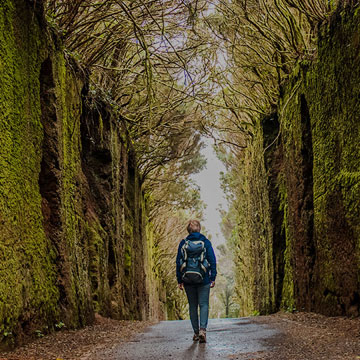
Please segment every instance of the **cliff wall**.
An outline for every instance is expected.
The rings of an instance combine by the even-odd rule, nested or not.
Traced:
[[[287,215],[284,224],[290,251],[286,255],[286,262],[291,264],[293,284],[289,281],[285,283],[285,288],[291,289],[283,299],[284,306],[293,302],[297,308],[316,311],[326,314],[338,315],[342,314],[357,315],[359,310],[359,254],[360,235],[359,231],[360,209],[359,185],[360,155],[359,87],[357,79],[360,75],[359,56],[360,44],[359,40],[360,18],[358,13],[351,14],[344,12],[335,16],[327,26],[323,26],[319,34],[318,59],[313,65],[301,64],[292,78],[281,105],[282,142],[286,156],[283,160],[283,178],[287,201]]]
[[[270,205],[266,196],[268,192],[267,178],[264,174],[266,170],[263,157],[263,134],[258,130],[254,135],[247,148],[243,153],[243,157],[239,162],[237,186],[239,187],[237,198],[236,213],[237,221],[235,241],[236,254],[235,259],[236,293],[240,307],[240,313],[244,315],[257,314],[258,310],[264,313],[272,312],[275,308],[274,304],[275,300],[273,278],[274,271],[272,257],[273,240],[272,235],[272,226],[270,216]],[[257,126],[261,127],[259,122]]]
[[[244,155],[238,170],[246,174],[242,183],[243,193],[238,200],[250,208],[243,213],[239,212],[239,219],[244,226],[239,229],[239,249],[237,257],[248,257],[252,263],[261,258],[261,263],[254,267],[240,262],[237,271],[246,275],[238,281],[238,292],[247,289],[240,297],[243,315],[256,311],[265,313],[272,309],[299,310],[314,311],[328,315],[359,315],[360,273],[359,251],[360,237],[359,229],[360,217],[360,154],[359,85],[360,72],[359,45],[360,16],[358,12],[344,12],[336,14],[320,27],[316,60],[299,62],[287,84],[283,88],[277,112],[257,122],[254,136]],[[268,265],[271,252],[272,266]],[[257,276],[266,282],[256,281]],[[251,302],[250,308],[244,304]]]
[[[95,312],[120,319],[166,318],[166,291],[153,269],[153,245],[145,201],[136,167],[136,159],[125,130],[110,108],[100,100],[90,96],[87,73],[68,57],[61,44],[46,28],[41,1],[7,0],[0,5],[0,235],[0,340],[10,343],[23,334],[38,331],[45,333],[61,322],[72,329],[93,322]]]

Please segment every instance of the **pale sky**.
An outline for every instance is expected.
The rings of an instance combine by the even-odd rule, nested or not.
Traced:
[[[192,175],[192,179],[200,186],[201,199],[206,203],[207,207],[204,212],[204,219],[202,223],[206,229],[208,234],[213,235],[211,240],[215,248],[219,245],[225,242],[220,229],[221,215],[217,209],[221,206],[223,209],[227,209],[227,204],[220,185],[220,171],[225,171],[224,165],[221,162],[217,157],[212,147],[212,140],[208,139],[204,139],[206,146],[202,151],[202,154],[207,158],[207,164],[205,169],[198,174]]]

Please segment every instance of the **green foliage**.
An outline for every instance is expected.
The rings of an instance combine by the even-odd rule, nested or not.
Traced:
[[[40,338],[44,337],[44,335],[41,330],[35,330],[35,333],[38,338]]]
[[[255,309],[265,313],[273,311],[274,304],[273,281],[273,268],[271,252],[271,229],[268,206],[266,202],[267,186],[265,179],[265,170],[258,156],[262,145],[262,138],[259,134],[246,152],[219,150],[223,152],[222,156],[228,171],[223,177],[223,187],[226,192],[229,203],[229,210],[223,214],[222,226],[223,232],[227,239],[229,248],[233,251],[235,267],[234,271],[235,279],[235,300],[239,307],[241,315],[250,315]]]
[[[290,306],[286,308],[285,307],[285,311],[289,313],[293,313],[297,311],[295,307],[294,306]]]
[[[60,330],[65,327],[67,326],[61,321],[55,324],[55,329]]]
[[[241,0],[237,1],[227,0],[221,2],[203,16],[202,36],[212,45],[212,50],[204,64],[211,75],[210,80],[214,85],[214,97],[207,107],[208,117],[203,120],[203,126],[208,135],[216,138],[219,144],[228,144],[232,149],[239,150],[246,148],[257,130],[257,120],[276,112],[283,88],[300,62],[312,63],[317,54],[318,25],[344,10],[349,11],[357,6],[357,2],[353,0]]]
[[[196,66],[190,66],[198,50],[204,44],[185,34],[191,35],[192,29],[188,22],[190,18],[194,19],[194,13],[186,3],[179,3],[173,0],[159,1],[108,1],[102,5],[92,1],[81,0],[76,3],[69,1],[47,0],[45,4],[48,21],[52,23],[61,35],[67,50],[74,57],[79,56],[79,62],[91,72],[91,84],[90,93],[94,101],[94,95],[109,105],[117,118],[125,125],[138,158],[138,167],[144,179],[157,170],[182,158],[190,158],[192,153],[196,154],[199,137],[196,131],[199,127],[197,118],[199,110],[192,104],[198,93],[204,93],[204,87],[198,86],[205,71],[198,71]],[[205,11],[205,2],[201,1],[197,6]]]
[[[234,287],[234,272],[233,253],[227,245],[223,244],[217,247],[217,267],[218,273],[216,281],[216,286],[211,290],[210,307],[210,316],[214,318],[234,318],[239,316],[239,306],[236,302]]]

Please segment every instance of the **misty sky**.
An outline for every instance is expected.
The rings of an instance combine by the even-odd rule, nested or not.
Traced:
[[[207,233],[212,235],[211,241],[215,247],[225,241],[221,232],[219,224],[221,221],[220,213],[217,209],[222,205],[222,208],[227,209],[226,201],[223,195],[222,189],[220,187],[220,171],[226,171],[220,160],[217,158],[212,146],[212,141],[208,139],[203,140],[207,146],[201,151],[207,159],[207,165],[205,169],[199,173],[192,176],[195,182],[200,186],[201,190],[200,192],[202,200],[208,205],[204,212],[204,221],[201,223],[207,228]]]

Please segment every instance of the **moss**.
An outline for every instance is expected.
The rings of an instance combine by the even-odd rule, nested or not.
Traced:
[[[60,154],[61,182],[61,216],[63,224],[63,258],[68,276],[65,283],[67,300],[69,306],[67,311],[71,313],[66,320],[68,326],[75,327],[89,323],[93,317],[93,311],[91,299],[91,282],[88,277],[89,259],[88,253],[84,251],[85,243],[82,197],[83,190],[82,185],[81,150],[80,120],[82,108],[81,92],[83,83],[76,74],[74,64],[67,64],[61,52],[55,52],[52,57],[55,85],[56,107],[56,116],[59,123]]]
[[[360,201],[359,203],[360,195],[360,171],[350,172],[343,170],[335,177],[335,183],[341,190],[344,202],[345,208],[347,209],[346,214],[347,221],[354,227],[356,233],[360,234],[359,228],[360,208]]]
[[[146,217],[147,211],[137,169],[136,158],[127,134],[104,104],[98,115],[98,124],[81,127],[81,122],[90,121],[82,111],[90,112],[82,98],[83,82],[73,61],[65,58],[59,40],[55,46],[52,39],[46,37],[46,28],[39,26],[35,11],[26,0],[4,0],[0,8],[0,235],[0,338],[13,339],[26,327],[24,331],[50,329],[61,320],[70,328],[77,328],[93,321],[95,311],[114,317],[143,319],[163,317],[166,292],[154,260],[154,232]],[[82,147],[87,141],[97,142],[85,150],[89,153],[84,153]],[[98,136],[87,138],[87,130]],[[173,312],[173,302],[169,301],[169,311]]]
[[[95,221],[91,223],[85,223],[85,235],[87,239],[87,247],[89,255],[89,276],[91,283],[91,292],[94,311],[103,315],[104,316],[110,316],[110,301],[109,297],[110,293],[109,283],[107,278],[108,270],[108,250],[106,244],[108,237],[104,230],[98,222]]]
[[[43,34],[27,3],[19,1],[3,1],[0,11],[0,94],[0,233],[0,256],[1,260],[0,277],[0,339],[4,338],[4,334],[11,332],[15,335],[20,331],[19,318],[26,322],[54,324],[58,315],[57,303],[59,295],[56,286],[56,274],[53,262],[54,255],[51,245],[45,235],[42,224],[41,200],[38,181],[40,168],[43,131],[40,119],[40,88],[39,79],[41,62],[45,55]]]
[[[274,269],[272,249],[273,235],[270,219],[271,215],[266,171],[263,154],[263,148],[264,140],[261,132],[256,132],[254,137],[243,154],[243,159],[239,163],[239,167],[236,171],[236,176],[233,183],[239,187],[236,192],[237,197],[232,210],[236,225],[233,230],[232,242],[236,253],[235,257],[236,295],[240,308],[240,315],[249,315],[257,311],[262,314],[273,312],[275,305],[274,282]],[[256,125],[261,130],[260,120]]]
[[[358,246],[360,237],[359,226],[359,187],[360,149],[359,145],[360,135],[360,125],[358,119],[360,107],[357,97],[360,89],[358,80],[360,76],[359,66],[360,60],[358,55],[360,47],[359,40],[360,18],[356,11],[354,15],[348,13],[339,20],[340,24],[333,30],[331,43],[324,40],[319,44],[319,54],[320,60],[312,75],[314,104],[312,110],[318,117],[314,127],[317,136],[316,149],[318,157],[314,171],[317,180],[316,187],[318,216],[315,225],[321,236],[320,246],[322,258],[321,273],[324,291],[330,291],[328,298],[332,296],[337,299],[337,307],[345,297],[351,298],[351,292],[359,290],[359,286],[356,282],[356,264],[359,264],[359,250]],[[342,270],[343,265],[350,268],[346,275]],[[321,81],[321,94],[315,87]],[[348,311],[349,305],[343,304],[344,310]],[[336,214],[332,213],[334,208],[338,209]],[[344,289],[345,282],[348,289]],[[347,44],[342,40],[346,38]]]
[[[255,125],[255,135],[242,155],[237,171],[238,181],[234,211],[236,211],[233,239],[237,253],[236,262],[237,293],[242,315],[257,310],[261,312],[272,310],[273,269],[270,263],[270,251],[284,251],[280,248],[272,248],[278,239],[271,237],[271,227],[281,226],[276,221],[269,225],[269,207],[276,202],[277,191],[280,195],[280,205],[279,214],[283,213],[282,229],[286,242],[285,252],[274,254],[274,259],[284,257],[284,270],[281,297],[281,307],[291,311],[295,309],[321,312],[325,314],[349,314],[354,307],[358,309],[357,295],[360,291],[359,285],[360,275],[360,182],[360,123],[357,118],[360,111],[359,95],[360,61],[360,20],[358,8],[353,12],[347,10],[336,14],[319,30],[318,59],[298,62],[283,89],[283,95],[278,104],[280,126],[279,141],[264,153],[272,133],[265,120]],[[283,158],[277,161],[277,150],[283,151]],[[264,142],[260,134],[270,130]],[[281,175],[274,180],[274,175],[277,171]],[[280,233],[275,229],[273,236]],[[267,177],[269,184],[263,182]]]
[[[316,247],[312,251],[314,255],[311,275],[306,281],[309,293],[307,299],[310,309],[327,314],[343,314],[349,311],[354,300],[352,294],[359,291],[358,275],[360,230],[358,225],[360,216],[359,204],[360,132],[358,117],[360,109],[358,100],[359,86],[359,42],[360,19],[356,11],[352,14],[347,11],[334,17],[329,25],[320,30],[318,59],[314,64],[294,73],[280,105],[282,109],[281,119],[287,164],[284,171],[288,196],[287,205],[287,249],[285,255],[287,263],[284,286],[283,303],[287,304],[288,293],[291,292],[291,276],[296,284],[301,281],[298,270],[294,271],[299,264],[299,254],[294,246],[304,246],[297,239],[296,233],[301,230],[292,222],[299,210],[299,204],[304,198],[292,203],[288,195],[300,190],[301,176],[296,174],[305,158],[302,148],[303,138],[301,134],[301,106],[298,101],[303,96],[307,100],[312,140],[311,149],[313,156],[313,225],[312,229]],[[304,216],[311,216],[312,209],[307,209],[300,219],[304,221]],[[290,297],[295,296],[295,304],[302,292],[296,290]]]
[[[125,247],[124,258],[124,266],[125,274],[130,274],[130,271],[132,263],[132,257],[131,253],[132,253],[130,245],[127,244]]]
[[[100,136],[101,144],[104,140],[104,134],[103,121],[101,113],[99,113],[99,128]]]
[[[283,256],[284,258],[284,276],[282,288],[281,301],[281,308],[285,310],[289,310],[291,311],[296,308],[295,304],[294,289],[294,284],[292,264],[292,245],[289,231],[288,216],[288,205],[287,192],[284,178],[280,176],[279,181],[280,209],[279,210],[283,213],[284,217],[283,216],[282,230],[285,234],[286,246]]]

